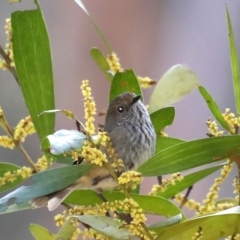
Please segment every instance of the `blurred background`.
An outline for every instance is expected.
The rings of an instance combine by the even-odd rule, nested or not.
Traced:
[[[149,1],[141,0],[130,1],[126,0],[112,0],[90,1],[83,1],[91,15],[105,35],[110,44],[119,57],[123,68],[132,68],[139,76],[149,76],[157,81],[173,65],[181,63],[187,64],[200,77],[200,82],[213,96],[223,112],[227,106],[235,113],[228,43],[228,38],[225,9],[225,3],[229,9],[235,34],[236,46],[240,49],[240,33],[239,29],[240,17],[240,2],[236,0],[213,0],[210,5],[208,0],[195,1],[185,0],[153,0]],[[83,79],[89,79],[97,106],[99,111],[107,109],[109,85],[103,74],[92,59],[89,52],[90,48],[97,47],[107,54],[106,48],[87,15],[83,12],[73,0],[39,0],[50,36],[55,84],[56,108],[72,110],[79,118],[83,120],[83,105],[81,93],[79,87]],[[195,90],[176,105],[176,117],[173,125],[165,131],[171,136],[187,140],[206,137],[207,130],[206,121],[212,115],[197,90]],[[0,215],[0,240],[33,239],[28,229],[29,223],[36,223],[48,228],[54,233],[58,231],[52,218],[63,210],[60,208],[51,213],[44,209],[14,213],[6,215]],[[0,103],[11,125],[14,126],[28,114],[20,89],[9,72],[0,70]],[[6,1],[0,1],[0,45],[5,46],[5,19],[10,17],[12,11],[36,8],[32,0],[24,0],[20,3],[10,4]],[[215,178],[220,174],[217,173],[195,185],[190,197],[201,202]],[[28,164],[17,149],[11,151],[0,147],[0,161],[14,163],[22,166]],[[24,145],[32,158],[37,159],[40,155],[39,142],[36,136],[30,136]],[[56,129],[75,129],[74,123],[62,115],[57,115]],[[220,197],[232,197],[232,180],[236,174],[234,171],[221,190]],[[153,183],[157,183],[155,179],[145,179],[141,192],[147,193]],[[146,104],[148,102],[152,89],[144,90]],[[104,118],[98,118],[98,122],[103,123]],[[192,216],[192,212],[188,212],[188,216]],[[4,134],[0,128],[0,135]]]

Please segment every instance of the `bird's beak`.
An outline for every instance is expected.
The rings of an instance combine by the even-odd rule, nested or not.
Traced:
[[[137,95],[133,97],[132,101],[132,105],[136,103],[141,97],[141,95]]]

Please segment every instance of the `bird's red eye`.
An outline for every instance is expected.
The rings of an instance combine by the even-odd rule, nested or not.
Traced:
[[[118,107],[118,112],[122,113],[123,111],[124,113],[124,108],[122,107]]]

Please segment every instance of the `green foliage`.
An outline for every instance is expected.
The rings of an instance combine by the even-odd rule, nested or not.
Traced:
[[[0,176],[2,176],[6,173],[8,172],[12,173],[16,171],[21,168],[19,166],[7,163],[0,163]],[[1,186],[0,187],[0,192],[7,191],[5,190],[11,189],[18,185],[22,182],[23,182],[23,180],[22,178],[18,176],[16,180],[12,181],[5,181],[5,184]]]
[[[222,127],[226,130],[230,132],[230,130],[227,124],[222,115],[222,113],[218,106],[213,98],[204,87],[200,86],[199,85],[198,89],[202,96],[206,102],[209,108],[213,115]]]
[[[235,135],[209,138],[190,141],[169,137],[165,137],[160,135],[164,128],[174,123],[175,111],[174,107],[166,107],[178,101],[195,88],[199,81],[197,75],[190,69],[183,65],[176,65],[167,71],[155,87],[149,103],[149,113],[157,135],[156,150],[155,155],[137,169],[143,177],[164,175],[190,169],[194,169],[194,172],[184,176],[183,180],[175,182],[167,187],[164,192],[158,192],[156,196],[142,195],[137,192],[133,193],[122,187],[123,192],[117,191],[104,191],[102,195],[106,201],[115,204],[127,198],[133,199],[139,207],[139,215],[146,214],[166,217],[167,218],[149,226],[141,222],[146,234],[153,230],[157,236],[151,239],[169,240],[176,239],[180,240],[191,239],[194,234],[202,229],[204,234],[202,239],[215,239],[234,234],[240,231],[239,220],[240,208],[236,207],[216,213],[187,219],[182,209],[174,204],[170,199],[184,190],[225,166],[226,162],[218,162],[229,158],[233,160],[239,158],[240,151],[239,147],[240,135]],[[39,4],[38,9],[29,11],[15,12],[11,15],[12,33],[12,43],[17,75],[24,98],[35,127],[42,142],[42,148],[46,153],[49,149],[49,142],[45,137],[53,133],[55,119],[54,114],[46,114],[39,118],[38,114],[44,111],[54,109],[54,92],[51,55],[48,34]],[[89,165],[77,165],[50,169],[33,174],[30,178],[32,185],[21,187],[11,192],[0,200],[0,210],[1,214],[24,210],[32,208],[29,200],[58,191],[68,186],[89,171],[93,167]],[[133,233],[126,227],[133,222],[121,222],[112,217],[94,214],[76,214],[66,221],[55,235],[39,225],[31,224],[29,228],[36,240],[70,239],[76,230],[76,226],[70,221],[76,219],[92,228],[97,232],[105,235],[112,239],[132,239]],[[109,101],[113,100],[116,96],[126,91],[130,91],[141,95],[143,100],[142,90],[134,70],[128,69],[114,74],[111,70],[110,66],[102,52],[96,48],[91,48],[91,55],[110,83]],[[75,191],[64,200],[65,206],[75,205],[90,208],[104,204],[104,200],[92,190],[83,189]],[[234,90],[238,116],[240,113],[240,92],[238,60],[229,13],[226,9],[227,17]],[[221,112],[211,94],[202,86],[198,86],[199,91],[213,115],[223,128],[229,132],[231,132]],[[111,47],[83,4],[80,0],[75,0],[78,4],[89,17],[105,44],[110,54],[113,52]],[[4,179],[4,174],[9,171],[13,172],[19,170],[21,166],[5,163],[0,163],[0,181]],[[0,186],[0,192],[12,189],[22,182],[22,178],[18,177],[13,182],[7,181]],[[70,157],[63,154],[54,158],[59,163],[70,165],[73,161]],[[235,203],[234,199],[215,200],[215,204],[228,202]],[[208,164],[216,165],[200,170],[195,168]],[[15,199],[14,204],[9,205],[9,200]],[[21,151],[28,158],[25,150],[21,147]],[[121,208],[119,213],[125,213]],[[8,129],[5,125],[4,130]]]
[[[0,212],[6,211],[8,207],[7,203],[11,199],[15,199],[15,204],[20,204],[35,198],[49,194],[60,190],[68,186],[79,178],[85,174],[90,170],[92,166],[88,165],[80,165],[76,166],[66,166],[66,167],[50,169],[33,175],[30,178],[34,184],[30,186],[25,186],[21,187],[10,193],[1,199],[0,200]]]
[[[143,100],[142,91],[140,87],[139,83],[135,74],[133,71],[134,70],[128,69],[130,70],[125,70],[125,72],[117,72],[114,77],[112,81],[111,86],[109,98],[109,102],[111,102],[114,98],[122,93],[127,92],[133,92],[136,94],[140,94],[142,97],[141,99]]]
[[[95,61],[96,63],[105,75],[107,79],[111,82],[113,77],[111,75],[110,71],[110,67],[105,57],[101,51],[97,48],[92,48],[90,51],[90,53],[92,57]]]
[[[226,6],[226,10],[228,29],[229,43],[230,53],[231,65],[232,71],[233,83],[235,98],[236,110],[239,117],[240,114],[240,80],[239,67],[238,56],[234,38],[233,30],[229,13],[228,9]]]
[[[151,114],[150,115],[151,120],[154,126],[155,130],[157,134],[160,134],[160,131],[164,130],[165,127],[169,126],[173,123],[175,115],[175,111],[174,107],[165,107],[167,108],[160,109],[155,112],[154,112]]]
[[[53,79],[52,64],[49,39],[48,35],[43,17],[40,8],[39,9],[28,11],[19,11],[12,13],[11,19],[12,29],[12,45],[17,74],[24,97],[27,106],[40,140],[41,140],[46,136],[54,131],[55,118],[54,114],[45,115],[39,119],[38,114],[45,110],[54,109],[54,92]]]
[[[36,240],[42,240],[40,239],[50,240],[54,240],[54,235],[52,234],[46,229],[39,225],[35,224],[30,224],[29,229],[32,234]]]

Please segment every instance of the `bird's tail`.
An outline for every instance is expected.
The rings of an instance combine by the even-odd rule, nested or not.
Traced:
[[[67,187],[57,192],[52,193],[46,196],[41,197],[33,199],[31,202],[32,206],[36,208],[39,208],[47,205],[50,212],[56,209],[64,200],[69,195],[75,190],[84,188],[101,189],[105,189],[107,190],[112,189],[116,187],[116,183],[105,168],[99,167],[97,167],[89,172],[88,174],[82,177],[72,184]]]
[[[81,185],[76,185],[76,183],[74,183],[66,188],[54,193],[50,194],[49,195],[33,199],[31,202],[32,206],[36,208],[39,208],[47,205],[47,206],[50,212],[56,209],[65,199],[69,195],[75,190],[82,187],[79,186]]]

